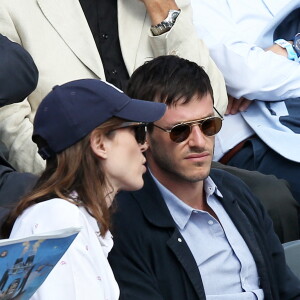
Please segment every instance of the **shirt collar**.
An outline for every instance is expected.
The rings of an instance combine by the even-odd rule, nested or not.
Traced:
[[[189,219],[194,210],[201,211],[191,207],[181,200],[163,185],[161,184],[151,172],[151,170],[149,170],[150,173],[159,190],[160,191],[165,202],[175,222],[180,229],[183,230],[189,220]],[[215,195],[222,197],[222,195],[213,181],[209,176],[204,181],[204,188],[206,195],[207,202],[209,198]]]

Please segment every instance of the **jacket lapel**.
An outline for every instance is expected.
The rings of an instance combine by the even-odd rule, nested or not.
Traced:
[[[203,285],[200,273],[196,262],[188,246],[179,231],[176,229],[167,243],[168,246],[177,258],[181,265],[185,271],[193,286],[200,300],[201,299],[205,299],[205,294]]]
[[[76,56],[84,64],[100,78],[105,79],[102,63],[90,29],[80,5],[79,1],[69,0],[37,0],[39,6],[46,18]]]
[[[135,0],[118,0],[118,26],[120,43],[121,49],[123,56],[124,61],[129,74],[133,73],[136,63],[136,58],[141,37],[144,23],[146,16],[146,10],[145,6],[141,1]]]
[[[259,247],[254,233],[252,228],[247,218],[243,212],[241,210],[236,199],[232,197],[229,202],[227,198],[226,200],[226,195],[223,194],[224,198],[221,201],[227,213],[228,214],[235,225],[237,229],[245,241],[251,252],[254,257],[255,261],[260,264],[263,265],[263,258]],[[231,196],[234,197],[234,195]]]
[[[152,177],[148,171],[143,175],[144,181],[144,185],[142,189],[131,193],[137,200],[141,208],[146,219],[152,224],[158,227],[168,228],[171,229],[175,228],[175,224],[171,215],[154,181]]]

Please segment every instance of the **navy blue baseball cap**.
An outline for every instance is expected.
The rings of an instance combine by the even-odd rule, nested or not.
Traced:
[[[161,118],[165,112],[166,108],[165,104],[147,101],[132,99],[120,90],[108,83],[97,79],[82,79],[69,82],[65,84],[55,86],[52,90],[41,102],[37,110],[34,121],[33,141],[37,143],[39,147],[39,152],[42,157],[46,159],[62,151],[71,146],[83,138],[100,125],[113,117],[118,117],[130,121],[150,123],[155,121]],[[41,138],[48,145],[42,146],[37,142]]]

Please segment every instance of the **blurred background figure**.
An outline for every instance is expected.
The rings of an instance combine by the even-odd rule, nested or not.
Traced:
[[[14,103],[20,102],[26,98],[35,88],[37,86],[38,78],[38,71],[34,62],[29,53],[18,44],[11,41],[6,37],[0,34],[0,107]],[[6,147],[0,139],[0,220],[3,220],[3,216],[19,199],[22,195],[32,187],[36,180],[36,176],[32,174],[17,172],[8,161],[8,152]]]

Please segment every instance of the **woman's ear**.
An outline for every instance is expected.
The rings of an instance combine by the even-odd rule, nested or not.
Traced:
[[[90,145],[93,151],[99,158],[106,159],[107,157],[107,151],[106,142],[106,138],[104,134],[99,132],[98,130],[93,130],[90,137]]]

